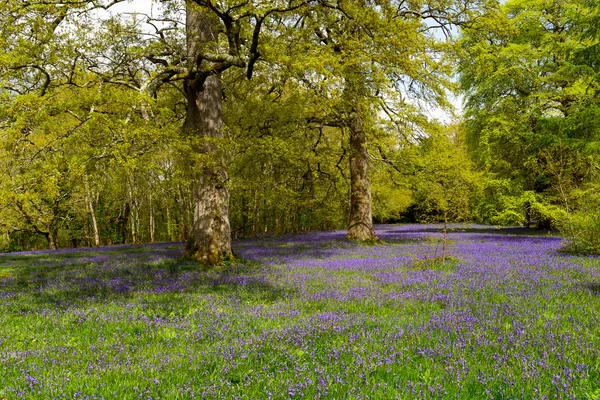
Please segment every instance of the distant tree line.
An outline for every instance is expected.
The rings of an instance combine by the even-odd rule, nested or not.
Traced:
[[[434,1],[294,0],[269,2],[193,0],[172,0],[155,3],[152,13],[108,14],[112,6],[123,1],[82,0],[78,1],[5,1],[0,8],[0,205],[0,249],[13,250],[186,240],[186,256],[213,265],[232,258],[231,238],[308,230],[347,228],[350,240],[376,242],[373,222],[424,221],[466,221],[563,227],[573,233],[598,211],[598,66],[598,6],[590,1],[510,1],[503,5],[493,1],[450,0]],[[427,113],[432,107],[452,112],[448,97],[454,91],[466,97],[464,120],[438,121]]]

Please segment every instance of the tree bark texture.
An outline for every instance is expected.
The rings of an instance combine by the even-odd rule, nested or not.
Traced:
[[[171,220],[170,215],[170,211],[168,203],[167,202],[166,211],[166,221],[167,233],[168,241],[173,242],[175,241],[173,235],[172,236]]]
[[[184,123],[184,131],[199,142],[195,149],[201,155],[195,165],[193,195],[194,207],[192,225],[185,252],[185,257],[197,260],[205,265],[212,266],[221,264],[225,261],[233,258],[231,247],[231,236],[229,218],[229,194],[227,186],[228,177],[223,154],[216,143],[224,137],[222,129],[223,120],[221,79],[220,74],[213,74],[207,77],[191,76],[183,82],[187,100],[186,119]],[[216,21],[200,9],[188,4],[186,10],[186,30],[188,62],[195,68],[201,51],[215,49],[217,42]]]
[[[371,184],[369,174],[370,165],[367,148],[367,139],[364,129],[364,108],[363,103],[368,94],[368,90],[365,84],[365,75],[360,64],[349,62],[344,71],[344,99],[346,103],[347,117],[347,125],[349,132],[350,187],[350,214],[347,238],[351,240],[366,242],[374,242],[378,240],[373,227],[372,214],[372,203]]]
[[[369,175],[369,162],[366,144],[366,136],[364,131],[362,118],[359,106],[351,113],[350,120],[350,175],[351,179],[350,216],[347,238],[351,240],[362,241],[377,241],[378,239],[373,228],[372,213],[372,202],[371,187]]]
[[[50,231],[44,234],[48,242],[48,246],[50,250],[56,250],[58,249],[57,240],[57,236],[55,232],[51,230]]]
[[[152,197],[150,194],[149,199],[149,226],[150,242],[153,243],[155,242],[155,228],[154,211]]]
[[[94,236],[94,244],[96,247],[100,246],[100,242],[99,231],[97,221],[95,214],[94,205],[92,200],[92,196],[89,187],[87,177],[84,180],[85,192],[85,196],[89,214],[90,214]]]
[[[130,226],[131,232],[132,244],[137,244],[137,226],[138,218],[136,210],[137,209],[132,187],[133,183],[129,182],[128,191],[128,198],[130,206]],[[130,179],[133,180],[133,178]]]

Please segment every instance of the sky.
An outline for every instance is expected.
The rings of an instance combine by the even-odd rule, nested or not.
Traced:
[[[115,5],[109,9],[111,13],[115,14],[127,12],[139,12],[147,14],[151,14],[152,10],[156,7],[151,0],[130,0]]]

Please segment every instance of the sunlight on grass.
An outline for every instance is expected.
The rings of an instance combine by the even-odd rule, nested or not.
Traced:
[[[6,279],[11,278],[13,277],[15,272],[14,268],[4,268],[0,269],[0,279]]]
[[[343,240],[343,235],[322,233],[295,236],[288,246],[279,237],[239,242],[238,253],[246,263],[212,271],[199,268],[194,263],[178,261],[183,247],[171,245],[70,252],[0,255],[0,397],[30,399],[63,397],[116,398],[359,398],[538,398],[542,397],[594,399],[600,388],[600,339],[597,328],[600,322],[600,259],[558,254],[560,238],[491,234],[485,227],[451,233],[450,257],[442,263],[436,255],[435,231],[409,226],[379,226],[378,234],[385,242],[403,245],[357,246]]]

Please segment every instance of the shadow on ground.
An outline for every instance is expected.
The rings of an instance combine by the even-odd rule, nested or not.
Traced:
[[[180,260],[183,250],[183,243],[165,243],[148,245],[107,247],[94,249],[66,249],[52,252],[47,251],[0,254],[0,299],[24,295],[33,301],[58,305],[66,305],[83,301],[102,301],[133,296],[137,294],[218,293],[225,294],[243,291],[266,301],[290,295],[282,288],[275,286],[270,278],[270,265],[285,264],[287,260],[331,258],[363,245],[346,240],[344,231],[338,231],[265,237],[234,242],[239,257],[249,262],[219,270],[203,270],[198,264]],[[454,239],[464,236],[468,240],[515,242],[526,240],[530,242],[547,241],[549,236],[540,236],[540,231],[524,228],[498,228],[468,225],[451,225],[449,231]],[[415,244],[429,239],[427,234],[435,234],[437,240],[442,231],[440,226],[424,225],[377,225],[377,233],[384,242],[394,244]],[[589,290],[599,293],[598,285]]]
[[[557,234],[557,231],[539,230],[535,228],[517,227],[503,227],[481,226],[458,226],[454,224],[448,227],[448,233],[473,233],[499,235],[515,235],[536,236],[552,234]],[[443,226],[435,227],[428,225],[421,228],[415,225],[408,227],[398,226],[397,228],[393,226],[389,228],[385,228],[383,232],[388,234],[419,233],[443,233]]]
[[[588,283],[582,286],[585,288],[594,294],[600,296],[600,282],[596,283]]]
[[[138,247],[133,254],[130,249],[122,248],[116,254],[113,249],[106,254],[100,251],[68,253],[41,252],[34,254],[3,255],[0,259],[0,299],[25,296],[28,301],[57,306],[68,306],[82,302],[108,301],[121,299],[139,295],[163,295],[189,293],[216,293],[224,295],[232,294],[242,291],[248,296],[264,301],[275,300],[287,295],[283,289],[275,286],[270,282],[268,268],[250,262],[208,271],[194,262],[180,260],[181,247],[174,249],[152,247],[149,252]]]

